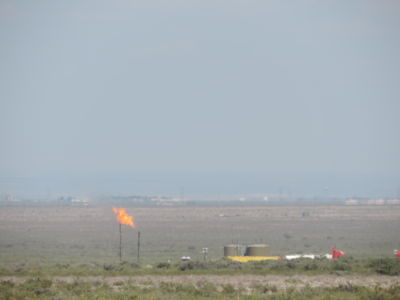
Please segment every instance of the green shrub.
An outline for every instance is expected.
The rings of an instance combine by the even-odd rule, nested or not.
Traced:
[[[181,271],[194,270],[201,270],[208,269],[209,267],[209,265],[207,263],[195,261],[192,261],[188,262],[184,262],[180,264],[179,268]]]
[[[400,275],[400,261],[399,259],[387,258],[381,258],[377,259],[370,259],[367,266],[372,269],[377,273],[387,275],[394,275],[392,276]]]
[[[57,288],[67,294],[73,296],[83,296],[90,293],[95,285],[92,283],[81,281],[77,279],[72,282],[73,283],[66,282],[62,282],[58,283]],[[104,284],[100,286],[102,287],[106,286]]]
[[[346,262],[338,261],[334,261],[332,265],[332,269],[336,271],[350,271],[352,268],[351,264],[350,264]]]
[[[15,285],[12,281],[0,281],[0,299],[13,299],[12,296]]]
[[[166,269],[170,268],[171,264],[170,266],[170,263],[166,262],[161,262],[157,264],[156,267],[157,268],[162,269]]]
[[[183,271],[191,270],[195,267],[194,266],[193,262],[183,262],[185,263],[181,263],[179,267],[180,270]]]
[[[61,264],[63,263],[58,263],[54,266],[56,266],[56,268],[63,269],[68,269],[70,266],[71,265],[67,263]]]
[[[103,266],[104,270],[109,271],[121,271],[123,270],[123,266],[122,265],[110,264],[104,264]]]
[[[46,294],[50,294],[50,289],[53,283],[51,280],[39,278],[33,278],[24,282],[20,285],[20,289],[27,292],[31,293],[37,296],[43,295]]]
[[[222,293],[225,294],[234,294],[236,291],[233,285],[231,284],[226,284],[222,285]]]
[[[203,297],[217,297],[215,296],[219,294],[215,285],[208,281],[204,281],[206,282],[201,282],[199,283],[197,288],[199,292],[199,296],[200,295]]]
[[[263,284],[257,283],[252,286],[254,287],[252,287],[255,293],[262,294],[276,293],[278,290],[278,289],[275,285],[267,284]]]
[[[128,265],[132,268],[141,268],[141,265],[137,263],[131,263]]]
[[[318,268],[318,267],[317,263],[313,262],[309,262],[311,263],[307,263],[303,265],[303,269],[307,271],[313,270],[317,270]]]
[[[213,264],[212,267],[216,269],[226,269],[235,270],[239,270],[243,269],[244,264],[242,263],[226,259],[225,259],[218,261]]]

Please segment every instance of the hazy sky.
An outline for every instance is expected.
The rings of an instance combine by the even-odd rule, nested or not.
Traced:
[[[0,0],[0,177],[82,176],[123,176],[131,174],[211,174],[215,173],[234,174],[357,174],[361,176],[389,176],[393,182],[400,183],[400,1],[316,1],[188,0],[38,1]]]

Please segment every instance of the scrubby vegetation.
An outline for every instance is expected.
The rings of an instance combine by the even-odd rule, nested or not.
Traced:
[[[351,274],[365,274],[400,275],[400,259],[390,258],[356,259],[349,257],[344,257],[336,261],[324,259],[317,259],[313,260],[305,258],[294,260],[264,261],[244,263],[235,262],[228,259],[224,259],[208,262],[195,261],[175,263],[167,262],[158,262],[153,265],[132,263],[125,261],[118,263],[99,263],[61,264],[31,264],[25,263],[4,265],[0,267],[0,275],[5,276],[52,276],[56,275],[61,276],[88,276],[147,275],[168,275],[191,274],[256,274],[260,275],[275,274],[289,275],[298,274],[307,274],[311,275],[322,274],[334,274],[338,275]]]
[[[369,260],[369,262],[368,267],[372,269],[376,272],[380,274],[389,275],[400,275],[400,260],[398,259],[382,258],[378,259],[373,259]]]
[[[129,282],[121,282],[117,281],[112,284],[99,281],[89,283],[77,280],[70,282],[65,282],[40,278],[34,278],[18,284],[10,281],[0,282],[0,300],[37,299],[118,299],[158,299],[162,300],[175,299],[244,299],[248,300],[257,299],[305,299],[369,299],[392,300],[400,299],[400,285],[395,285],[388,288],[374,287],[363,287],[346,285],[330,288],[312,288],[308,286],[297,288],[291,288],[280,290],[268,284],[257,284],[250,290],[235,287],[229,284],[218,286],[208,282],[202,282],[198,284],[188,284],[161,282],[158,286],[150,284],[144,285],[136,285]]]

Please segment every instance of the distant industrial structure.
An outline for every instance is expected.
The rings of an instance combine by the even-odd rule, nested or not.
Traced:
[[[281,256],[270,256],[270,246],[263,244],[255,244],[246,246],[238,244],[232,244],[224,246],[224,257],[234,261],[241,262],[257,261],[274,260],[289,260],[305,258],[308,259],[314,259],[319,258],[332,259],[336,260],[347,254],[343,251],[339,250],[334,247],[331,249],[331,253],[323,254],[325,255],[317,254],[293,254]]]
[[[112,204],[122,206],[216,206],[298,206],[329,205],[341,205],[352,206],[363,205],[367,206],[400,205],[400,198],[378,197],[374,198],[370,197],[353,197],[349,198],[341,197],[322,198],[314,197],[296,197],[292,195],[260,194],[238,195],[234,195],[212,198],[201,198],[195,199],[184,197],[183,191],[179,197],[173,197],[162,195],[152,196],[142,195],[120,196],[111,196],[66,195],[50,196],[46,196],[38,198],[23,197],[4,192],[0,193],[0,205],[9,205],[13,206],[26,205],[38,206],[45,205],[72,206],[84,206]]]
[[[345,205],[349,206],[364,205],[374,206],[393,205],[400,205],[400,199],[382,199],[384,198],[373,199],[367,198],[369,199],[356,199],[353,198],[345,200]]]
[[[253,261],[270,260],[278,260],[282,258],[278,256],[270,256],[270,246],[263,244],[255,244],[246,246],[237,244],[233,244],[224,246],[224,256],[234,261],[243,262]]]

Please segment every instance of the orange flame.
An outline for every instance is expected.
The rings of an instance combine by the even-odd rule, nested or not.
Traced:
[[[130,216],[126,214],[126,212],[125,208],[119,208],[121,209],[115,208],[113,208],[113,210],[116,215],[117,221],[121,224],[128,225],[134,228],[136,227],[133,216]]]

